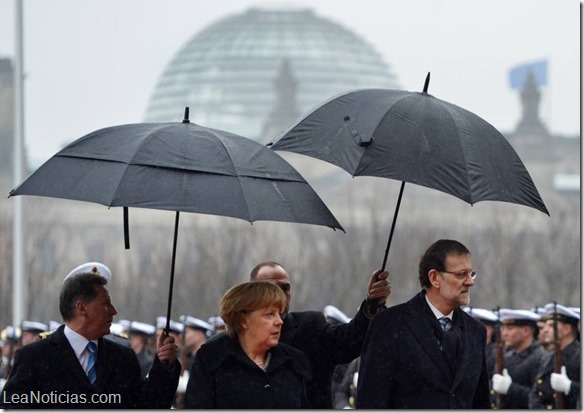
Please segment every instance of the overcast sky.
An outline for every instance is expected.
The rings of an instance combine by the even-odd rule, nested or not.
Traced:
[[[308,0],[303,1],[199,0],[24,0],[25,143],[30,157],[37,163],[46,160],[66,144],[92,131],[103,127],[142,121],[149,97],[168,62],[192,36],[227,14],[241,13],[253,5],[310,6],[319,15],[339,23],[366,39],[388,62],[403,90],[421,91],[426,72],[432,73],[429,92],[435,96],[473,111],[503,132],[513,130],[521,115],[518,93],[509,88],[508,71],[518,65],[544,59],[549,62],[548,86],[544,88],[540,114],[553,133],[577,135],[580,129],[580,2],[576,0]],[[0,57],[14,57],[14,0],[0,0]]]

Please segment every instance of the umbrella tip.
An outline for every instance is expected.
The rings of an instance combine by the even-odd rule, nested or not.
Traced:
[[[425,93],[427,93],[429,83],[430,79],[430,73],[429,71],[426,77],[423,89],[424,94]]]
[[[185,110],[184,118],[182,122],[183,123],[190,123],[189,118],[189,107],[186,107]]]

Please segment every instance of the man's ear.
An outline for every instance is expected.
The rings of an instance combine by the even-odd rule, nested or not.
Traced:
[[[75,304],[75,309],[76,307],[77,314],[85,314],[86,312],[86,306],[85,302],[81,300],[77,300]]]
[[[439,288],[440,286],[440,284],[438,280],[439,275],[440,275],[439,271],[433,269],[429,271],[428,276],[430,283],[434,288]]]

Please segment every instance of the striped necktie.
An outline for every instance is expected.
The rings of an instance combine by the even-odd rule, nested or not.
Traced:
[[[97,348],[96,344],[90,341],[87,345],[86,348],[89,353],[87,368],[87,372],[88,378],[91,384],[95,387],[96,375],[96,364],[95,366],[96,358],[96,352]]]
[[[443,331],[448,331],[451,329],[452,325],[452,324],[451,320],[447,317],[443,317],[438,320],[441,326]]]

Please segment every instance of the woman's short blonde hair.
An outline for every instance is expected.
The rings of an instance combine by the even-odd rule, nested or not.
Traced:
[[[281,313],[285,310],[286,302],[286,296],[279,286],[273,283],[265,281],[255,281],[239,284],[229,289],[222,298],[220,304],[220,316],[223,320],[225,324],[227,333],[232,336],[236,336],[241,331],[246,315],[258,309],[273,306],[279,307]]]

